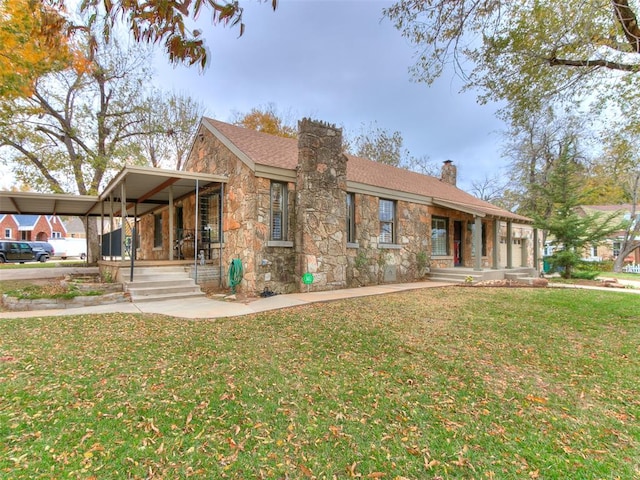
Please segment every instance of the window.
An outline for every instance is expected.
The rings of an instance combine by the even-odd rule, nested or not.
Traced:
[[[379,202],[379,215],[380,231],[378,239],[379,243],[385,243],[392,244],[395,240],[395,202],[390,200],[380,199]]]
[[[12,237],[12,230],[10,228],[6,228],[4,234],[4,238],[9,239]]]
[[[58,232],[54,231],[53,233],[52,231],[51,238],[54,239],[58,239],[62,238],[61,232]]]
[[[220,192],[214,192],[216,193],[207,194],[200,197],[200,206],[199,210],[200,216],[200,228],[202,232],[202,241],[212,243],[218,243],[221,239],[221,224],[220,219],[221,215],[220,202]]]
[[[271,226],[270,230],[271,234],[271,240],[276,241],[285,241],[287,238],[287,183],[273,182],[271,184],[271,199],[270,210]]]
[[[446,256],[448,253],[448,218],[432,217],[432,256]]]
[[[619,241],[613,241],[612,250],[612,251],[614,257],[618,257],[620,254],[621,246],[621,242]]]
[[[154,248],[162,247],[162,214],[154,214]]]
[[[347,193],[346,204],[346,221],[347,243],[356,243],[355,226],[355,194],[351,193]]]
[[[597,257],[598,255],[598,246],[596,245],[592,245],[591,248],[591,256],[593,257]]]

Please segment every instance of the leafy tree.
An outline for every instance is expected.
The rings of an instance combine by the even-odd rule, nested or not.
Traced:
[[[78,30],[88,31],[98,25],[101,29],[101,39],[108,41],[114,36],[114,29],[122,23],[131,33],[137,42],[152,44],[163,43],[163,47],[172,63],[196,64],[203,68],[207,65],[209,57],[206,43],[202,36],[202,30],[192,27],[203,13],[209,13],[211,25],[225,25],[238,26],[240,35],[244,33],[245,26],[242,20],[243,9],[237,0],[228,1],[206,0],[148,0],[140,1],[118,0],[81,0],[80,9],[90,20],[89,25],[76,25],[66,13],[65,0],[9,0],[5,3],[19,1],[29,5],[24,11],[35,11],[44,9],[55,12],[58,17],[66,17],[68,24],[64,26],[60,25],[57,18],[49,17],[45,18],[43,24],[43,32],[47,41],[53,41],[57,38],[72,36]],[[277,0],[271,0],[271,6],[275,11]],[[97,43],[92,45],[97,48]]]
[[[149,132],[140,138],[140,144],[145,156],[153,167],[160,168],[170,168],[178,170],[182,170],[201,119],[207,112],[203,104],[184,94],[173,93],[168,95],[160,91],[154,90],[147,96],[146,103],[141,112],[141,122],[144,126],[143,130]]]
[[[367,126],[363,124],[358,135],[355,136],[353,140],[347,142],[347,151],[352,151],[356,155],[362,157],[381,163],[429,175],[439,175],[438,169],[426,156],[420,157],[415,157],[410,154],[409,150],[404,147],[404,140],[402,134],[398,131],[391,132],[378,126],[376,122],[372,122]]]
[[[520,214],[532,217],[543,217],[549,215],[553,207],[551,200],[546,194],[550,175],[559,160],[567,156],[576,164],[582,164],[584,158],[579,145],[581,139],[577,123],[572,119],[558,119],[550,108],[530,116],[520,124],[513,124],[507,135],[508,142],[505,147],[503,154],[511,159],[508,171],[509,182],[503,193],[505,200]]]
[[[503,176],[499,174],[496,174],[492,176],[485,176],[483,179],[472,181],[470,193],[472,193],[476,197],[504,208],[506,203],[504,197],[504,193],[508,183]]]
[[[0,2],[0,97],[14,97],[31,93],[36,79],[49,72],[65,69],[72,60],[72,52],[67,38],[59,34],[66,24],[62,15],[49,5],[29,0],[8,0]]]
[[[107,47],[103,45],[94,54],[87,55],[88,63],[47,75],[37,80],[30,96],[0,99],[0,146],[6,167],[11,161],[17,181],[30,184],[34,190],[86,194],[97,194],[101,186],[124,164],[147,164],[138,140],[148,132],[140,119],[148,105],[144,102],[145,89],[150,73],[144,66],[147,58],[142,50],[124,51],[114,42]],[[94,223],[90,223],[90,261],[96,261],[98,257],[97,234]]]
[[[564,1],[546,0],[520,2],[508,0],[399,0],[383,12],[416,47],[417,61],[412,68],[412,75],[419,81],[431,82],[442,73],[446,65],[453,64],[466,81],[466,86],[480,88],[482,101],[493,100],[506,101],[508,115],[519,120],[555,100],[568,98],[578,105],[592,98],[595,109],[615,108],[631,123],[637,116],[638,106],[640,50],[640,29],[637,18],[638,2],[625,0],[568,0]]]
[[[581,253],[587,246],[598,243],[619,229],[621,225],[614,223],[617,213],[606,216],[585,215],[581,217],[576,208],[583,203],[581,191],[582,178],[579,174],[579,165],[574,161],[570,145],[562,151],[549,175],[547,188],[541,188],[543,195],[550,200],[552,207],[547,215],[538,215],[534,217],[536,227],[547,231],[552,239],[552,244],[557,247],[551,259],[552,264],[563,269],[562,277],[571,278],[573,270],[580,261]]]
[[[620,251],[614,262],[614,271],[621,271],[626,257],[640,247],[640,157],[637,152],[639,147],[635,127],[624,131],[619,131],[605,140],[607,144],[606,155],[607,161],[603,161],[597,166],[604,165],[592,175],[592,183],[606,179],[606,189],[616,195],[615,202],[602,202],[607,204],[614,203],[621,204],[621,210],[626,210],[629,215],[627,220],[621,229],[621,246]],[[597,175],[603,170],[602,176]],[[596,185],[601,188],[601,184]]]
[[[355,155],[388,165],[399,167],[405,157],[409,157],[409,151],[403,147],[404,139],[399,131],[390,132],[378,126],[376,122],[372,122],[367,129],[363,124],[360,131],[354,140],[353,146],[355,149]]]
[[[297,138],[297,128],[294,122],[289,119],[290,115],[289,116],[279,113],[274,103],[269,105],[252,108],[250,112],[244,113],[235,112],[234,117],[233,124],[257,131],[288,138]]]

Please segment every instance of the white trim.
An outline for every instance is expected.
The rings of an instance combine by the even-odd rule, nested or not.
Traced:
[[[267,247],[279,247],[290,248],[294,246],[293,242],[291,241],[279,241],[269,240],[271,241],[267,241]]]
[[[398,244],[392,243],[378,243],[377,246],[378,249],[382,249],[399,250],[403,248],[403,246]]]
[[[281,182],[285,182],[289,183],[292,182],[296,183],[297,177],[296,172],[293,170],[277,167],[268,166],[266,165],[256,164],[254,173],[256,177],[266,178],[270,180],[275,180]]]

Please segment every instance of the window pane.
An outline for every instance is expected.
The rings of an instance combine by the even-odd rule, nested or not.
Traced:
[[[154,214],[154,247],[162,247],[162,214]]]
[[[395,220],[394,216],[395,212],[395,202],[390,200],[380,199],[379,202],[379,212],[380,230],[378,240],[381,243],[394,243],[394,238]]]
[[[432,218],[432,255],[447,255],[447,223],[446,219],[440,218]]]
[[[286,240],[286,219],[285,215],[286,201],[286,185],[281,183],[273,182],[271,185],[271,240]]]
[[[393,202],[388,200],[383,200],[381,199],[379,203],[379,220],[385,222],[393,221]]]
[[[347,242],[351,243],[355,242],[355,199],[353,193],[347,193],[347,211],[346,224],[347,238]]]

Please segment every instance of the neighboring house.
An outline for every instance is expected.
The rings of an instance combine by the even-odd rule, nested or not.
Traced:
[[[590,261],[614,260],[618,257],[624,238],[625,231],[620,231],[610,236],[599,244],[590,246],[583,254],[583,259]],[[631,221],[632,204],[622,204],[620,205],[581,205],[577,209],[581,216],[608,215],[616,212],[620,213],[614,221],[621,223]],[[624,262],[637,264],[640,263],[640,248],[638,248],[625,258]],[[640,213],[636,214],[636,221],[640,221]],[[640,212],[640,206],[635,208],[635,212]]]
[[[51,239],[62,238],[66,237],[66,229],[63,223],[59,217],[54,215],[30,215],[6,214],[0,216],[0,233],[3,239],[30,241],[47,241]]]
[[[531,219],[517,215],[474,197],[456,187],[456,167],[449,161],[445,162],[441,179],[393,167],[343,153],[342,131],[332,125],[305,119],[299,122],[299,139],[283,138],[204,118],[185,165],[185,171],[214,174],[226,180],[202,187],[197,193],[173,200],[171,205],[139,218],[140,237],[137,253],[138,260],[169,260],[195,257],[196,244],[202,264],[215,261],[226,267],[235,259],[241,259],[244,271],[241,287],[253,293],[268,289],[285,293],[309,288],[303,279],[313,275],[313,290],[325,290],[373,284],[413,281],[423,277],[428,267],[468,267],[476,270],[523,266],[537,268],[537,233],[531,226]]]
[[[63,221],[67,233],[66,238],[86,238],[86,233],[84,224],[81,218],[77,217],[66,217]]]

